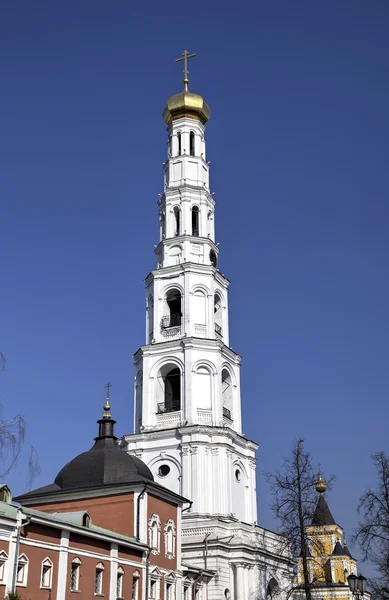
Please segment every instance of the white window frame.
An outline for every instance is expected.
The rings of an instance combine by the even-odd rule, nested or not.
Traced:
[[[149,600],[160,600],[160,592],[161,574],[159,570],[160,569],[156,569],[150,574],[149,587]],[[155,587],[155,595],[151,595],[152,587],[152,583]]]
[[[135,570],[132,577],[131,600],[138,600],[139,594],[139,590],[140,572],[137,570]]]
[[[103,580],[104,564],[100,561],[96,566],[95,570],[95,574],[94,595],[96,596],[102,596],[103,594]]]
[[[5,578],[6,561],[8,560],[8,555],[5,551],[1,551],[0,554],[0,583],[4,582]]]
[[[53,564],[49,557],[47,556],[42,562],[41,567],[41,571],[40,588],[43,589],[51,589],[52,587]],[[48,582],[46,586],[44,580],[45,573],[48,573]]]
[[[73,592],[79,592],[80,590],[80,576],[81,560],[77,557],[72,560],[71,564],[70,577],[70,591]],[[76,567],[75,571],[76,577],[76,586],[72,588],[72,579],[73,567]]]
[[[160,544],[161,522],[158,514],[153,513],[150,518],[148,523],[149,533],[149,545],[151,549],[152,554],[160,554]]]
[[[169,559],[174,559],[175,555],[176,535],[176,527],[174,521],[170,518],[166,523],[164,529],[165,556]],[[169,549],[169,537],[171,537],[171,549]]]
[[[25,554],[21,554],[18,559],[17,574],[16,583],[17,587],[27,587],[28,574],[29,560]]]
[[[165,587],[164,596],[165,600],[176,600],[176,578],[174,573],[171,573],[171,574],[165,577]],[[170,587],[170,592],[169,590]]]
[[[118,599],[122,599],[123,597],[123,585],[124,571],[123,567],[119,566],[117,570],[117,574],[116,593],[116,598]]]

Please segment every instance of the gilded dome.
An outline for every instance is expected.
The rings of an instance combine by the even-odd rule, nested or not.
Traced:
[[[210,109],[204,99],[200,95],[193,93],[186,89],[184,91],[169,98],[162,114],[164,120],[168,125],[172,120],[184,117],[189,117],[200,120],[204,124],[210,119]]]

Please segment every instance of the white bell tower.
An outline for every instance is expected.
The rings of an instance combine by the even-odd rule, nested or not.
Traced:
[[[210,116],[210,109],[202,97],[188,91],[187,64],[188,54],[185,50],[184,91],[170,98],[163,112],[168,134],[167,159],[164,165],[164,188],[159,201],[159,243],[156,248],[157,266],[146,278],[146,342],[135,354],[135,389],[134,434],[123,436],[123,447],[140,458],[151,468],[155,481],[193,501],[190,509],[183,514],[183,556],[185,556],[185,542],[190,542],[202,521],[206,536],[211,523],[223,519],[223,535],[230,535],[226,523],[232,523],[236,537],[238,523],[249,529],[250,543],[257,520],[255,454],[258,446],[242,436],[240,384],[240,356],[229,347],[228,314],[228,281],[218,270],[218,248],[215,242],[215,202],[209,188],[209,164],[206,159],[205,125]],[[259,581],[259,572],[251,571],[251,584],[247,578],[246,592],[255,587],[254,579]],[[228,566],[223,584],[228,591],[232,585]],[[241,556],[240,566],[246,564]],[[196,552],[190,559],[196,560]]]

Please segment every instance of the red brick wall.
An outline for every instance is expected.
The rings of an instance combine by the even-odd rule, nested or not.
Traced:
[[[150,565],[157,566],[168,569],[173,571],[177,569],[177,536],[176,534],[175,544],[174,559],[170,559],[165,556],[165,549],[164,528],[167,520],[172,519],[175,525],[177,535],[177,506],[176,506],[164,500],[148,494],[148,521],[153,513],[158,514],[161,522],[160,554],[156,554],[150,553]],[[162,581],[161,583],[161,589],[162,587]]]
[[[72,512],[87,511],[91,516],[93,524],[130,537],[134,537],[134,496],[132,492],[127,493],[93,498],[77,499],[58,502],[50,502],[37,506],[37,509],[47,513],[62,512]]]
[[[66,600],[89,600],[92,598],[98,598],[98,596],[94,596],[94,591],[96,567],[100,562],[104,565],[102,592],[105,598],[109,598],[110,574],[110,565],[109,561],[95,557],[88,557],[81,555],[79,555],[75,552],[69,552],[68,559],[68,575],[66,585]],[[72,592],[70,589],[70,577],[72,560],[77,557],[81,560],[79,583],[79,592]]]
[[[17,586],[17,590],[23,598],[30,600],[48,600],[49,594],[49,590],[40,588],[41,580],[41,565],[43,560],[48,558],[52,561],[53,565],[51,594],[52,600],[55,600],[57,588],[58,566],[59,552],[55,550],[36,547],[25,544],[21,538],[20,543],[19,555],[24,553],[29,561],[28,572],[27,587]]]

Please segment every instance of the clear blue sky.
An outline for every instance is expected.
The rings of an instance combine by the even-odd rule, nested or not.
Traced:
[[[191,89],[204,95],[213,113],[206,132],[217,206],[216,220],[221,270],[231,281],[230,295],[232,347],[242,355],[242,396],[245,435],[260,442],[258,457],[260,524],[274,528],[269,508],[269,494],[263,472],[277,468],[297,437],[305,437],[315,460],[338,479],[328,501],[336,519],[350,534],[357,520],[355,509],[359,495],[374,478],[369,454],[388,449],[389,330],[388,321],[388,272],[389,6],[387,2],[354,0],[246,2],[175,3],[88,0],[67,2],[4,0],[0,9],[1,127],[0,157],[1,349],[7,357],[7,369],[0,379],[0,396],[9,417],[17,410],[27,415],[29,438],[39,452],[42,473],[36,485],[50,483],[65,462],[91,445],[104,400],[104,384],[111,380],[113,410],[119,434],[132,432],[133,353],[144,341],[144,278],[156,263],[152,248],[157,241],[157,195],[162,189],[162,162],[165,158],[166,132],[160,113],[168,96],[181,90],[181,70],[173,61],[185,48],[198,54],[191,64]],[[14,493],[24,491],[23,471],[9,478]]]

